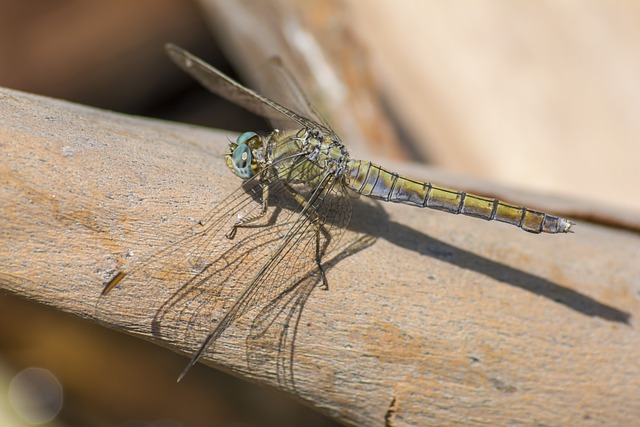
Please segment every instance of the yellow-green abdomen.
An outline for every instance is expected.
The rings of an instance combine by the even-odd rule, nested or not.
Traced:
[[[398,175],[370,162],[351,160],[349,164],[349,173],[347,179],[347,185],[357,193],[369,197],[386,201],[436,209],[455,214],[460,214],[488,220],[494,220],[511,224],[531,233],[560,233],[569,232],[572,223],[565,219],[529,209],[525,207],[511,205],[495,199],[482,197],[451,189],[436,186],[430,183],[410,179]]]

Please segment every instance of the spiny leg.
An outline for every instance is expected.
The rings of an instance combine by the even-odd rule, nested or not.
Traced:
[[[328,283],[322,263],[322,257],[326,248],[329,244],[331,237],[327,230],[325,229],[323,224],[319,221],[318,222],[314,221],[316,229],[315,236],[316,234],[316,249],[315,262],[319,271],[321,275],[322,281],[322,286],[323,290],[328,290]],[[325,244],[321,245],[321,233],[325,234]],[[321,246],[324,246],[322,249]]]

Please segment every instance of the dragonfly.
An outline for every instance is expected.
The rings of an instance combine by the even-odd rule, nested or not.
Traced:
[[[129,271],[119,271],[103,288],[101,298],[123,291],[131,301],[137,298],[127,282],[145,285],[155,292],[160,292],[170,284],[174,286],[161,310],[209,317],[202,343],[180,375],[179,380],[240,318],[252,315],[247,340],[247,361],[252,366],[258,366],[261,357],[254,357],[253,351],[275,349],[276,376],[290,386],[293,376],[293,352],[282,349],[290,345],[297,332],[297,321],[310,291],[318,284],[328,290],[325,268],[326,259],[336,248],[351,218],[352,199],[360,196],[506,223],[531,233],[569,233],[574,223],[567,219],[486,197],[479,196],[403,176],[371,162],[351,158],[345,145],[307,101],[293,78],[277,60],[271,61],[291,93],[287,107],[240,84],[205,62],[176,45],[166,44],[166,52],[175,63],[213,93],[254,113],[288,127],[265,134],[249,131],[241,134],[229,144],[225,157],[227,166],[244,182],[220,203],[191,231]]]

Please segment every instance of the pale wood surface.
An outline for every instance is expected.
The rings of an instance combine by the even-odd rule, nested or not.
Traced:
[[[432,164],[521,188],[580,197],[631,209],[640,217],[640,173],[636,159],[640,157],[640,84],[640,51],[637,47],[640,41],[640,4],[636,2],[585,2],[578,0],[555,2],[519,2],[496,0],[488,2],[413,0],[399,2],[347,0],[356,32],[370,53],[372,66],[379,74],[395,111],[421,152],[427,153]]]
[[[640,242],[637,233],[580,222],[571,236],[535,236],[507,226],[397,205],[377,205],[356,201],[350,232],[375,238],[358,251],[332,264],[328,274],[329,290],[315,289],[305,305],[295,346],[294,372],[297,388],[292,393],[320,411],[351,425],[532,425],[630,425],[640,417],[640,405],[634,397],[640,394],[640,339],[637,328],[640,263]],[[0,93],[0,239],[1,287],[7,291],[91,319],[103,284],[118,268],[132,266],[176,237],[240,184],[221,160],[228,134],[198,128],[133,118],[3,89]],[[107,324],[145,338],[152,338],[152,307],[166,297],[160,289],[155,293],[142,293],[131,305],[118,305],[113,317],[100,319]],[[247,370],[243,339],[228,338],[205,358],[209,364],[264,384],[276,385],[274,380]],[[197,337],[179,332],[189,326],[168,319],[153,340],[176,350],[191,352],[199,345]],[[402,172],[447,184],[457,180],[426,168],[400,168]]]

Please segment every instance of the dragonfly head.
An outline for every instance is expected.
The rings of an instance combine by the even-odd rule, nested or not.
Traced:
[[[258,163],[252,151],[258,148],[262,145],[262,138],[254,132],[245,132],[237,137],[235,142],[230,143],[226,155],[226,161],[229,168],[233,170],[235,174],[244,179],[248,179],[254,176],[258,171]]]

